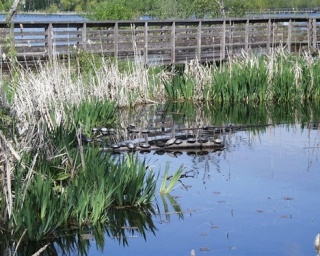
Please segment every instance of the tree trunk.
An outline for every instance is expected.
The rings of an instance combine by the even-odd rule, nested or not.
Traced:
[[[20,1],[21,0],[14,0],[14,1],[10,9],[5,21],[6,23],[10,23],[14,14],[17,12],[18,5]]]

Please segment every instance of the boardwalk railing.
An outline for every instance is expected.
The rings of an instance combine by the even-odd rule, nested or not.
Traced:
[[[18,57],[26,59],[51,58],[57,55],[67,55],[83,51],[95,53],[99,53],[121,59],[134,59],[145,63],[166,64],[177,64],[196,59],[202,62],[221,61],[241,51],[252,51],[260,53],[270,53],[272,49],[281,46],[286,47],[289,52],[297,52],[310,49],[315,50],[319,45],[319,20],[312,18],[304,18],[295,17],[291,18],[271,18],[237,19],[195,20],[146,21],[70,22],[37,22],[13,23],[9,29],[5,23],[0,23],[0,60],[4,61],[4,56],[7,55],[10,39],[13,43]]]

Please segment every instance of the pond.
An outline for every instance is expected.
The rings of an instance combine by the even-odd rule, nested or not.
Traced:
[[[148,161],[150,167],[163,175],[167,162],[172,172],[184,165],[184,176],[179,184],[170,194],[170,198],[157,195],[157,206],[152,218],[153,228],[145,223],[146,233],[136,232],[134,217],[123,238],[112,237],[106,231],[103,246],[96,246],[100,244],[93,237],[88,248],[88,255],[190,255],[193,249],[196,255],[315,255],[314,242],[316,234],[320,232],[320,185],[320,169],[319,165],[320,149],[320,122],[318,108],[314,106],[249,106],[244,105],[224,107],[202,106],[194,106],[190,104],[171,104],[133,110],[121,114],[128,117],[128,123],[134,121],[151,126],[156,122],[166,123],[180,127],[192,127],[204,125],[240,125],[247,124],[253,127],[220,133],[219,137],[225,142],[225,148],[218,151],[196,152],[192,154],[182,151],[179,156],[169,153],[161,155],[152,153],[145,155],[137,154]],[[180,206],[182,213],[177,212],[176,203]]]
[[[195,132],[199,127],[212,126],[219,127],[219,132],[215,131],[212,136],[223,140],[224,148],[219,150],[183,150],[158,154],[154,150],[145,155],[138,151],[134,153],[147,161],[149,167],[159,173],[159,188],[167,165],[171,174],[182,166],[184,170],[179,183],[169,195],[161,195],[158,191],[153,207],[139,211],[131,209],[115,209],[109,213],[109,223],[102,227],[94,227],[81,230],[80,234],[75,234],[71,231],[58,238],[38,243],[29,243],[24,255],[29,255],[50,242],[51,255],[245,255],[315,255],[314,241],[316,234],[320,232],[320,166],[320,105],[245,105],[214,105],[182,103],[170,103],[161,105],[142,106],[118,112],[123,122],[117,132],[125,140],[144,138],[143,134],[139,135],[128,134],[126,128],[132,122],[143,128],[156,129],[160,127],[165,137],[175,128],[175,132],[182,131]]]

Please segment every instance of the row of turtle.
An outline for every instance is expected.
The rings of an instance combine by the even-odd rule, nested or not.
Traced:
[[[117,144],[118,143],[111,144],[109,148],[116,151],[127,150],[131,151],[138,150],[142,150],[149,149],[153,150],[166,149],[200,148],[218,147],[221,148],[224,146],[222,140],[218,139],[214,139],[213,141],[210,141],[206,138],[200,138],[190,137],[185,140],[173,137],[167,140],[168,141],[161,140],[146,142],[135,143],[133,142],[124,143],[124,142]]]

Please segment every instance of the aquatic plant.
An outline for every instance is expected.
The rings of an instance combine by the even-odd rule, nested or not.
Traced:
[[[172,80],[166,80],[164,84],[167,97],[172,100],[182,100],[189,99],[197,101],[222,102],[253,102],[257,103],[266,101],[273,102],[304,101],[311,101],[319,98],[320,87],[319,84],[319,76],[316,71],[319,68],[320,62],[318,58],[314,58],[310,53],[306,52],[300,55],[291,55],[281,48],[275,50],[269,55],[258,55],[247,53],[243,53],[234,56],[224,63],[220,63],[220,66],[210,65],[202,65],[195,61],[187,63],[184,73],[173,77]]]
[[[167,94],[168,99],[173,100],[192,100],[194,99],[195,89],[195,83],[191,77],[186,75],[179,75],[179,74],[173,76],[171,81],[169,82],[165,82],[164,84],[165,90]]]
[[[167,194],[171,192],[177,184],[181,176],[183,169],[182,165],[178,170],[176,170],[172,176],[169,176],[169,165],[167,164],[165,168],[165,171],[164,176],[161,183],[160,190],[160,194]],[[167,182],[169,179],[169,183],[167,186]]]

